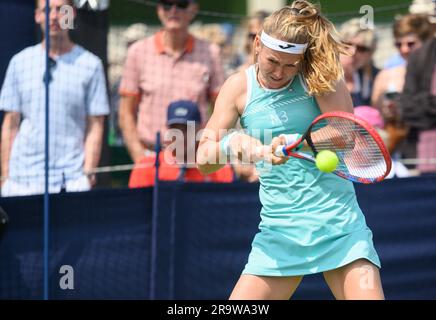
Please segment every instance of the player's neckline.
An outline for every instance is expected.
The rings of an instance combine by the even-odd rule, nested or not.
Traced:
[[[265,91],[270,92],[280,92],[285,90],[288,89],[298,75],[299,74],[295,74],[286,85],[282,87],[277,89],[273,89],[265,87],[259,80],[258,77],[258,67],[256,63],[255,65],[253,65],[255,77],[257,83],[260,88]]]

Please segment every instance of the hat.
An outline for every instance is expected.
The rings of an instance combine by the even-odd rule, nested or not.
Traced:
[[[371,125],[376,128],[380,129],[384,128],[384,121],[382,116],[379,110],[373,107],[369,106],[359,106],[354,108],[354,114],[359,117],[365,120]]]
[[[167,125],[180,124],[187,124],[189,120],[197,123],[201,123],[201,115],[197,104],[191,101],[185,100],[180,100],[171,103],[168,108],[167,115]]]

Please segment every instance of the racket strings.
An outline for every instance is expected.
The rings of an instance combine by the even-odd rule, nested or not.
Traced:
[[[387,170],[387,164],[378,144],[371,134],[363,127],[357,123],[349,119],[337,117],[335,118],[327,118],[315,124],[311,130],[311,138],[315,148],[318,152],[324,150],[330,150],[335,152],[340,160],[336,170],[358,178],[366,178],[375,179],[383,176]]]

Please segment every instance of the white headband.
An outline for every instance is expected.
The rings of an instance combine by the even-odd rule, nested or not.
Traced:
[[[270,36],[263,31],[262,30],[261,37],[261,41],[264,45],[273,50],[293,54],[301,54],[305,52],[307,48],[308,44],[300,44],[290,43],[280,40],[274,38]]]

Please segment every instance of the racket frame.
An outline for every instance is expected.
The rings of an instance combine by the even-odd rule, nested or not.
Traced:
[[[287,146],[283,146],[283,153],[287,156],[293,157],[310,161],[315,163],[315,159],[318,152],[311,138],[312,128],[319,122],[325,119],[335,117],[350,120],[364,128],[372,137],[379,148],[386,163],[387,168],[385,174],[380,177],[374,178],[369,178],[357,177],[350,175],[338,170],[331,172],[345,179],[355,182],[365,184],[370,184],[380,182],[384,180],[390,172],[392,167],[392,161],[389,153],[382,139],[373,126],[372,126],[364,120],[351,113],[340,111],[335,111],[333,112],[326,112],[317,117],[311,124],[307,130],[299,140]],[[309,154],[298,151],[292,151],[304,141],[306,141],[313,154],[313,156]]]

